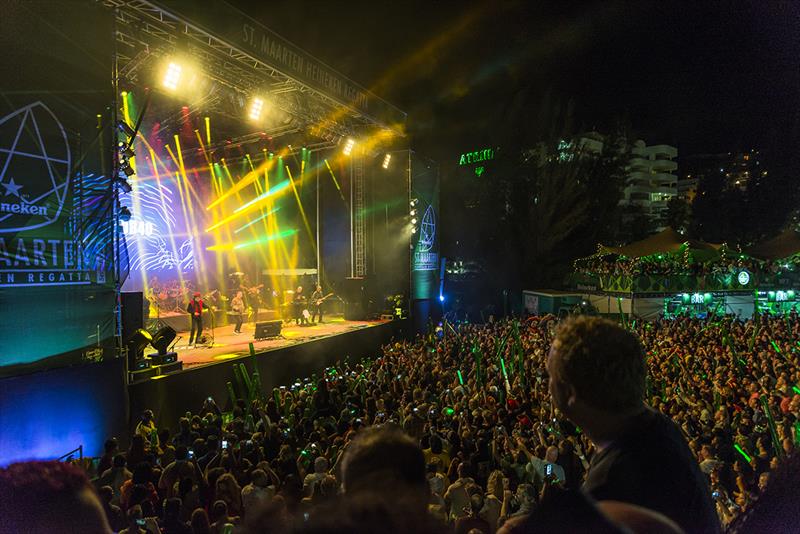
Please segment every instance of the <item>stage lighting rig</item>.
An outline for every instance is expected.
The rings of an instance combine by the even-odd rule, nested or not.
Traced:
[[[129,144],[122,141],[118,142],[118,148],[120,155],[126,158],[131,158],[135,157],[135,153]]]
[[[135,174],[134,170],[127,159],[123,159],[120,163],[120,170],[127,176],[125,177],[129,177]]]
[[[418,229],[417,227],[418,219],[416,218],[417,212],[416,207],[418,203],[418,199],[412,198],[409,203],[410,205],[409,217],[410,215],[411,233],[415,235]]]
[[[343,150],[343,154],[346,156],[350,156],[355,145],[355,143],[354,139],[350,138],[348,138],[346,142],[345,146]]]
[[[117,125],[118,129],[129,138],[135,138],[136,133],[131,126],[127,124],[124,120],[118,120]]]
[[[113,183],[119,186],[119,187],[125,194],[131,193],[132,187],[130,183],[125,179],[118,176],[113,179]]]
[[[177,89],[181,79],[183,71],[183,67],[179,64],[174,62],[170,62],[167,67],[162,82],[163,87],[169,90],[173,91]]]
[[[389,167],[392,156],[390,156],[392,155],[387,153],[384,158],[382,165],[383,170],[384,169],[388,169]]]
[[[264,103],[263,99],[256,97],[254,97],[251,102],[248,115],[250,120],[257,121],[261,119]]]

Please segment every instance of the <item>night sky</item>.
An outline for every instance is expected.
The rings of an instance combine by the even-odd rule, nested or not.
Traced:
[[[732,151],[754,147],[797,146],[800,99],[800,2],[667,2],[659,1],[613,2],[395,2],[284,0],[265,2],[231,0],[233,4],[293,42],[407,112],[414,147],[444,161],[463,150],[490,144],[508,134],[494,119],[514,100],[522,98],[531,107],[545,100],[573,104],[576,128],[605,130],[621,119],[649,143],[676,144],[680,154]]]

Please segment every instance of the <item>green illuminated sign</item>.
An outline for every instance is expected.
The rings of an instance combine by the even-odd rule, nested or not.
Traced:
[[[485,161],[494,160],[494,149],[490,148],[480,150],[461,154],[459,160],[459,165],[469,165]]]

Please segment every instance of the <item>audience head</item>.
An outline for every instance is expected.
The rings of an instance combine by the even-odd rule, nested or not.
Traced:
[[[360,432],[347,449],[342,464],[342,479],[345,492],[349,495],[355,495],[363,492],[384,495],[394,494],[413,499],[422,498],[423,503],[427,500],[428,486],[425,474],[424,457],[420,448],[410,437],[397,429],[381,427],[370,427]]]
[[[102,506],[84,471],[70,463],[50,462],[21,462],[0,469],[0,532],[66,532],[107,533],[111,531]]]
[[[640,411],[643,406],[646,373],[642,346],[635,335],[609,320],[586,316],[570,317],[560,324],[547,361],[547,369],[550,380],[550,391],[554,405],[570,419],[579,418],[581,426],[591,425],[591,418],[586,413],[625,414]]]

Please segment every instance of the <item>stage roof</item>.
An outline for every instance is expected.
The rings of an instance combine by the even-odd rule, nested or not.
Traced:
[[[174,54],[189,55],[202,66],[203,74],[237,95],[241,108],[255,94],[265,95],[269,102],[295,118],[316,136],[334,141],[344,136],[372,134],[380,130],[396,135],[404,135],[406,114],[222,0],[204,0],[200,2],[187,2],[183,0],[102,0],[102,4],[116,11],[117,58],[120,79],[145,85],[159,61]],[[220,98],[220,106],[225,105],[224,98]]]

